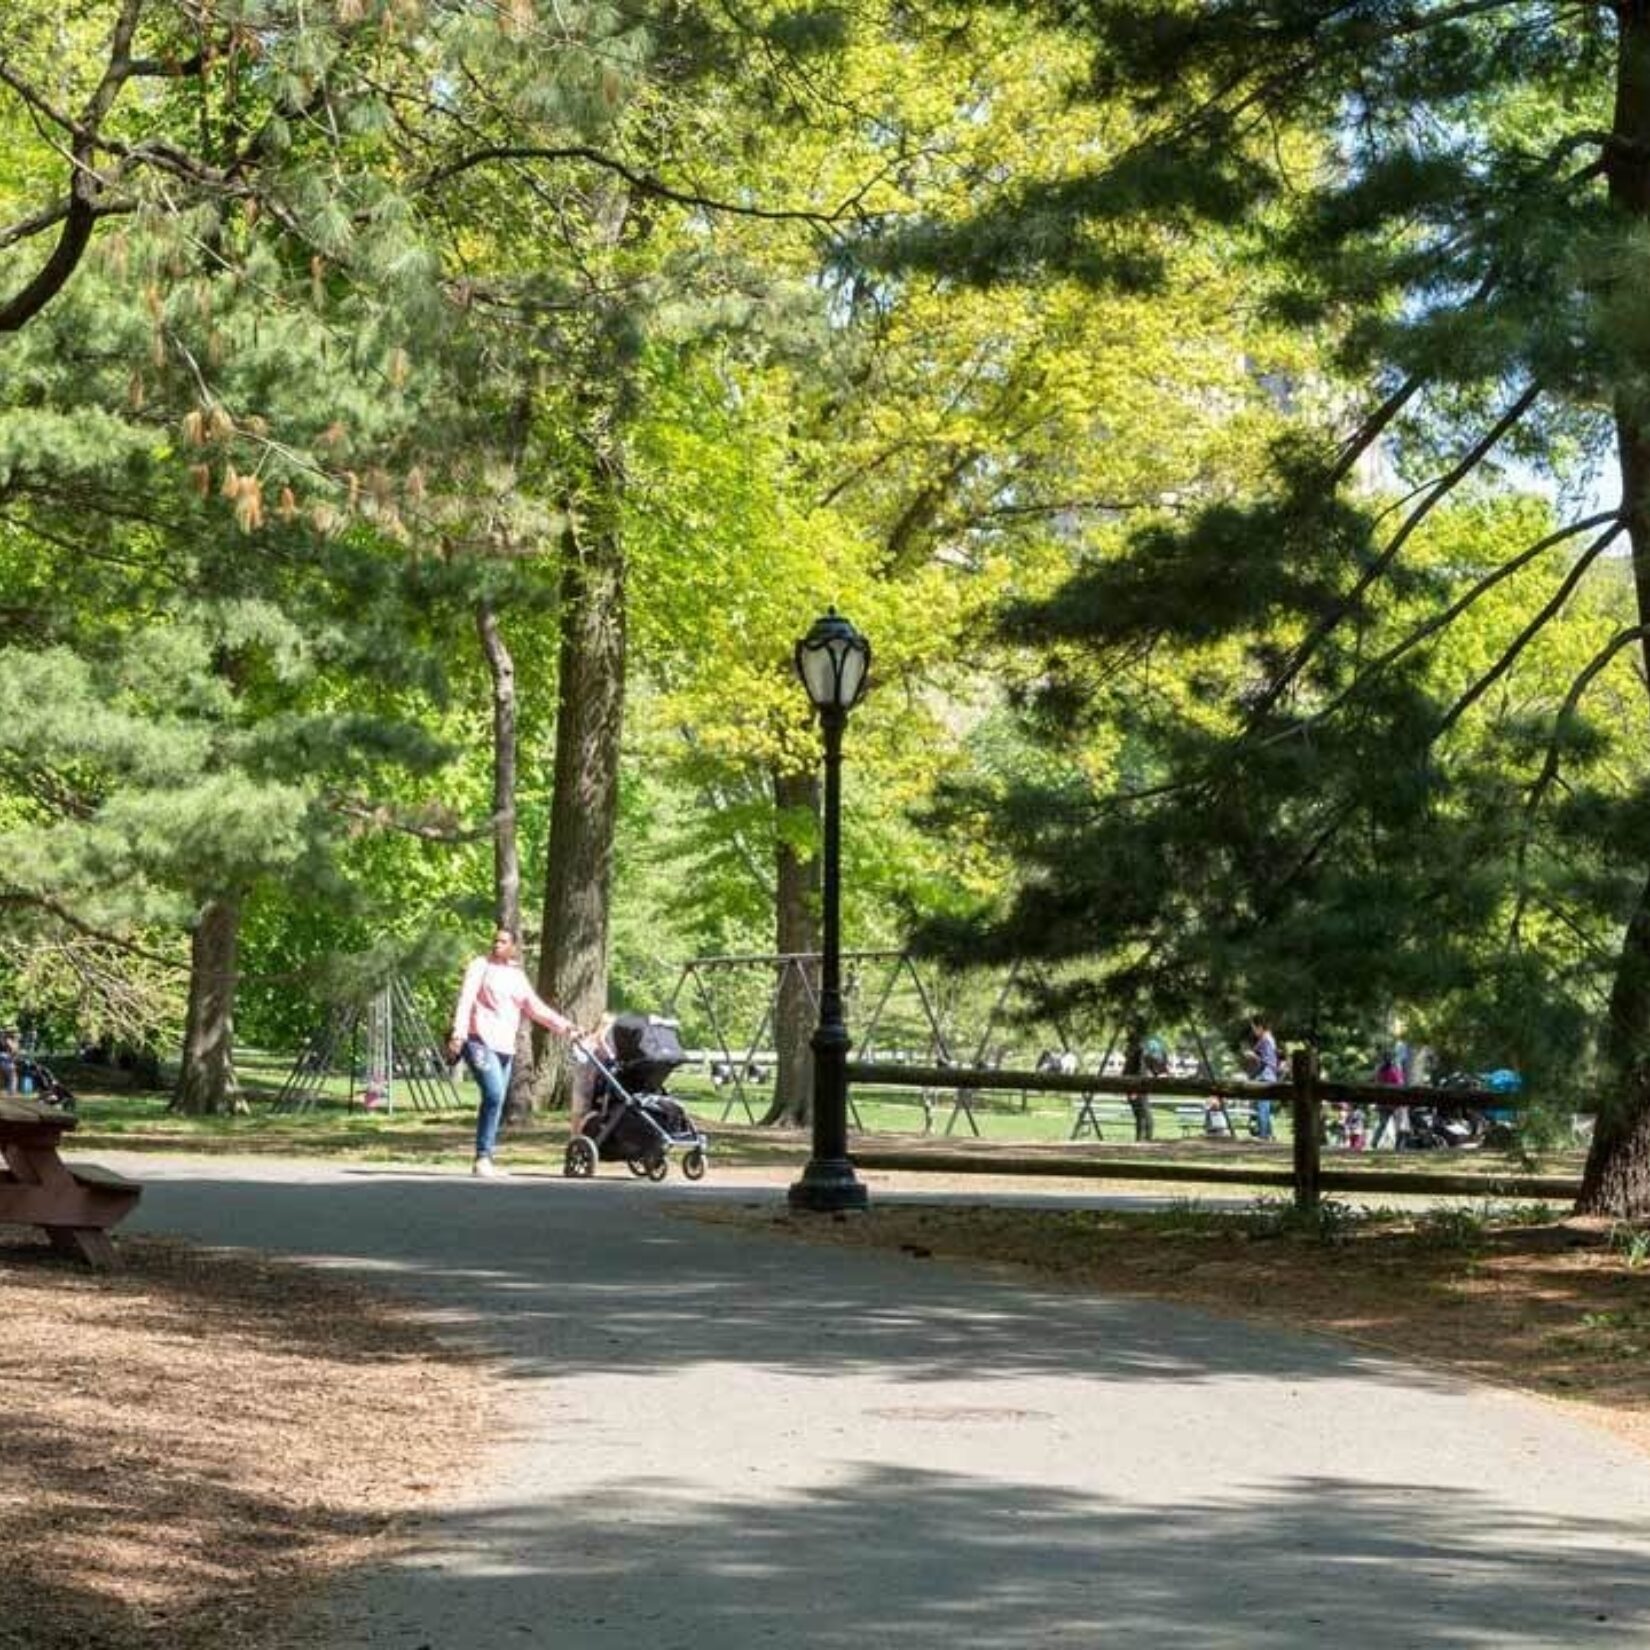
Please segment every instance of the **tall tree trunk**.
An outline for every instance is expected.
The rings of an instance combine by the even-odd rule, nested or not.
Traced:
[[[1604,1049],[1608,1074],[1577,1206],[1578,1212],[1633,1217],[1650,1215],[1650,881],[1647,877],[1627,926],[1613,986]],[[1605,157],[1612,206],[1641,225],[1650,223],[1650,3],[1630,0],[1616,7],[1620,33],[1612,145]],[[1650,626],[1650,404],[1636,379],[1616,392],[1614,411],[1623,489],[1623,508],[1632,549],[1639,623]],[[1650,638],[1643,645],[1646,668],[1650,674]]]
[[[521,888],[517,805],[516,683],[513,659],[505,643],[491,602],[484,599],[476,605],[476,628],[489,672],[493,710],[492,785],[492,821],[494,852],[494,911],[496,924],[521,938]],[[531,1112],[534,1081],[533,1026],[524,1017],[519,1028],[506,1103],[506,1120],[519,1121]]]
[[[240,905],[235,896],[211,900],[203,908],[192,936],[190,987],[180,1075],[171,1109],[191,1115],[227,1114],[245,1111],[233,1064],[233,1007],[236,983]]]
[[[516,791],[517,787],[516,690],[513,661],[500,631],[491,602],[483,600],[476,608],[477,631],[489,669],[493,707],[493,762],[492,817],[495,867],[494,878],[495,922],[519,937],[521,926],[520,875],[517,827]]]
[[[817,843],[821,791],[817,773],[774,773],[772,792],[781,827],[776,834],[776,950],[781,956],[816,955],[819,945],[820,858],[816,846],[803,853],[796,845],[796,832],[785,828],[786,815],[804,814],[813,824],[812,840]],[[786,967],[781,974],[775,1004],[774,1035],[777,1060],[774,1095],[762,1123],[805,1125],[811,1120],[814,1070],[811,1036],[817,1022],[818,969],[812,962],[803,969]]]
[[[614,443],[603,443],[598,467],[603,493],[584,522],[570,509],[564,537],[561,583],[559,676],[555,763],[538,982],[539,994],[582,1026],[593,1026],[607,1005],[609,918],[613,853],[617,825],[625,679],[625,562],[618,518],[623,478]],[[568,1104],[572,1070],[562,1043],[540,1038],[533,1104]]]

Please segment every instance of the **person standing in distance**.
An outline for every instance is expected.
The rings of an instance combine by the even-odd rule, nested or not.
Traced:
[[[1279,1082],[1279,1051],[1271,1029],[1262,1015],[1256,1014],[1250,1016],[1251,1052],[1253,1065],[1252,1078],[1258,1083],[1273,1084]],[[1269,1099],[1257,1099],[1254,1107],[1255,1133],[1259,1139],[1269,1140],[1273,1138],[1273,1102]]]
[[[450,1059],[462,1055],[480,1086],[473,1174],[486,1178],[496,1175],[494,1156],[522,1013],[557,1036],[570,1039],[578,1034],[576,1025],[537,996],[520,965],[517,942],[510,929],[500,928],[495,932],[489,953],[472,961],[467,967],[456,1005],[447,1049]]]

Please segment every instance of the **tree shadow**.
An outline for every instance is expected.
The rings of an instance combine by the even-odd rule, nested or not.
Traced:
[[[1379,1382],[1391,1366],[1311,1336],[1285,1334],[1154,1302],[1082,1295],[903,1256],[785,1244],[726,1227],[659,1218],[672,1204],[645,1185],[519,1180],[478,1186],[465,1180],[361,1176],[295,1184],[193,1176],[151,1185],[139,1215],[143,1226],[183,1231],[201,1240],[296,1253],[416,1298],[445,1328],[519,1376],[654,1372],[736,1361],[812,1380],[863,1372],[904,1381],[1008,1382],[1032,1375],[1073,1375],[1101,1383],[1243,1377],[1265,1382],[1345,1377],[1350,1365]],[[1403,1380],[1460,1384],[1406,1369]]]
[[[1025,1483],[851,1461],[827,1487],[687,1498],[670,1478],[618,1477],[600,1492],[481,1510],[447,1521],[438,1561],[355,1578],[298,1638],[334,1650],[368,1644],[553,1643],[561,1650],[592,1646],[884,1645],[989,1650],[1109,1643],[1195,1650],[1352,1644],[1361,1649],[1643,1644],[1650,1621],[1650,1581],[1632,1525],[1536,1516],[1472,1493],[1311,1477],[1236,1486],[1222,1498],[1142,1506]]]
[[[264,1625],[272,1595],[315,1580],[322,1546],[380,1535],[387,1525],[382,1514],[352,1513],[265,1495],[191,1462],[186,1452],[159,1460],[120,1427],[101,1427],[78,1418],[73,1430],[8,1411],[0,1421],[0,1437],[14,1476],[1,1485],[0,1499],[0,1650],[126,1650],[149,1644],[170,1650],[249,1642]],[[14,1474],[25,1461],[29,1472],[19,1480]]]
[[[415,1561],[364,1573],[348,1583],[310,1642],[492,1645],[945,1645],[950,1650],[1113,1641],[1213,1650],[1252,1646],[1642,1645],[1650,1628],[1650,1570],[1639,1520],[1592,1516],[1612,1496],[1645,1504],[1626,1472],[1593,1483],[1586,1435],[1526,1496],[1510,1472],[1472,1452],[1524,1436],[1479,1425],[1489,1404],[1455,1377],[1377,1359],[1337,1342],[1234,1323],[1150,1301],[1101,1299],[904,1256],[775,1242],[735,1228],[665,1218],[687,1205],[629,1183],[479,1183],[307,1171],[296,1183],[211,1169],[155,1178],[141,1219],[209,1240],[305,1254],[314,1262],[406,1292],[547,1406],[521,1461],[502,1450],[494,1501],[442,1515],[426,1531]],[[1385,1450],[1372,1421],[1423,1440]],[[781,1378],[752,1397],[731,1370]],[[1463,1489],[1493,1464],[1502,1488]]]

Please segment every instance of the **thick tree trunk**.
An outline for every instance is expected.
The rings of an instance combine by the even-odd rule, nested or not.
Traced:
[[[240,905],[234,897],[209,901],[202,911],[192,936],[190,988],[180,1076],[171,1109],[191,1115],[228,1114],[246,1110],[233,1065],[233,1007],[236,982]]]
[[[622,478],[611,444],[605,450],[599,515],[580,524],[572,511],[564,537],[560,616],[559,684],[555,765],[538,982],[540,994],[582,1026],[593,1026],[606,1007],[609,916],[614,842],[617,824],[625,677],[625,562],[618,523]],[[571,1091],[571,1070],[564,1043],[540,1038],[533,1103],[567,1105]]]
[[[813,823],[816,842],[821,791],[816,773],[792,774],[776,773],[773,778],[774,803],[783,827],[776,834],[776,950],[781,956],[816,955],[819,946],[818,927],[820,864],[818,850],[798,851],[794,833],[783,828],[785,815],[805,812]],[[806,974],[796,967],[783,969],[775,1004],[774,1035],[777,1060],[774,1096],[762,1123],[805,1125],[811,1120],[814,1070],[811,1037],[817,1021],[818,970],[809,963]]]
[[[1604,1046],[1608,1074],[1577,1206],[1577,1212],[1632,1217],[1650,1216],[1650,879],[1646,880],[1628,924],[1614,980]],[[1640,224],[1650,223],[1650,4],[1637,0],[1617,7],[1620,35],[1612,145],[1605,160],[1612,206]],[[1639,623],[1650,626],[1650,404],[1636,381],[1617,390],[1614,408],[1626,522],[1632,548]],[[1650,639],[1647,635],[1643,653],[1650,673]]]

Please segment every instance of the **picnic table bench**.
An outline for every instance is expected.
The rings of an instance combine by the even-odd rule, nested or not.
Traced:
[[[115,1253],[107,1232],[134,1208],[143,1190],[138,1183],[92,1165],[66,1164],[57,1150],[62,1136],[77,1125],[74,1116],[38,1102],[0,1097],[0,1154],[7,1168],[0,1176],[0,1223],[38,1226],[46,1231],[54,1248],[77,1256],[98,1270],[114,1267]]]

